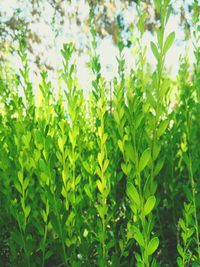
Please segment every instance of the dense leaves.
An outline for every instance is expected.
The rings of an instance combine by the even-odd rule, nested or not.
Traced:
[[[30,80],[25,37],[20,34],[18,54],[21,60],[20,79],[6,61],[1,64],[0,75],[0,233],[0,266],[43,266],[101,266],[137,266],[141,267],[172,266],[199,266],[200,262],[199,210],[200,206],[199,182],[200,168],[200,150],[199,143],[200,129],[199,38],[198,27],[194,26],[195,52],[195,63],[190,74],[187,57],[182,57],[177,80],[172,82],[166,74],[164,66],[167,52],[173,45],[175,37],[174,31],[165,37],[165,28],[169,19],[170,9],[170,0],[155,0],[155,7],[159,14],[159,30],[157,34],[157,43],[151,43],[149,48],[141,46],[144,32],[141,20],[138,25],[140,36],[135,44],[139,49],[137,67],[127,75],[125,69],[124,51],[125,45],[119,32],[118,39],[118,75],[108,84],[101,73],[101,66],[97,52],[96,32],[94,25],[94,12],[90,11],[91,54],[89,67],[92,75],[91,90],[86,99],[78,83],[73,56],[74,46],[70,43],[64,44],[62,51],[63,67],[58,78],[59,88],[56,95],[46,71],[41,71],[41,81],[39,87],[39,101],[34,100],[33,85]],[[157,62],[152,74],[146,66],[146,49],[151,49]],[[176,99],[171,98],[169,92],[173,93],[178,88]],[[139,5],[137,9],[140,18],[144,12]],[[196,26],[198,13],[194,13],[193,20]]]

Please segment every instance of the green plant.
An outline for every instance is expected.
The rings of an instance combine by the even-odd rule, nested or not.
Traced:
[[[33,96],[34,86],[30,78],[25,32],[20,32],[18,55],[23,66],[19,69],[13,69],[8,60],[0,63],[0,228],[0,266],[70,266],[74,267],[85,266],[145,266],[198,266],[200,258],[199,241],[199,192],[200,158],[199,137],[200,132],[199,119],[200,104],[199,97],[199,17],[197,0],[193,2],[194,45],[195,61],[192,70],[186,52],[181,59],[177,78],[172,81],[165,68],[166,56],[175,39],[174,31],[166,36],[165,31],[171,12],[170,0],[155,0],[154,5],[157,18],[157,42],[151,42],[149,49],[144,42],[146,12],[142,1],[138,1],[136,10],[138,17],[137,28],[132,27],[132,46],[137,65],[128,72],[125,59],[126,47],[123,29],[118,27],[118,52],[117,61],[118,72],[110,83],[103,77],[100,56],[97,51],[99,39],[95,27],[95,9],[90,11],[90,61],[88,66],[92,76],[92,81],[86,95],[80,87],[77,76],[75,60],[75,46],[71,43],[64,44],[61,53],[64,67],[58,71],[58,92],[54,89],[48,72],[43,68],[37,97]],[[146,53],[150,48],[156,60],[156,66],[153,72],[147,62]]]
[[[180,256],[177,259],[177,263],[179,267],[188,266],[191,261],[193,255],[192,254],[190,249],[192,238],[193,233],[194,235],[193,220],[192,215],[194,211],[194,207],[189,204],[184,203],[184,219],[181,218],[179,221],[179,226],[181,229],[181,236],[183,241],[183,245],[181,247],[180,242],[177,246],[177,249],[179,253]]]

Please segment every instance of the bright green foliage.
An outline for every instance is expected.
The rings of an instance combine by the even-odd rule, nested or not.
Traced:
[[[29,67],[24,33],[20,35],[18,54],[22,63],[19,77],[7,62],[2,62],[0,72],[0,228],[0,266],[28,266],[32,267],[43,266],[98,266],[102,267],[119,266],[155,267],[160,266],[200,266],[199,212],[200,208],[199,180],[200,174],[200,118],[199,17],[197,0],[193,5],[194,41],[195,63],[191,71],[186,56],[182,57],[177,81],[171,81],[166,73],[165,66],[166,56],[177,36],[173,31],[166,37],[165,30],[171,11],[169,0],[154,0],[159,19],[156,42],[151,42],[149,47],[143,46],[145,13],[138,1],[137,7],[139,36],[131,41],[136,50],[137,67],[127,74],[124,55],[126,46],[119,30],[117,63],[119,71],[110,84],[102,76],[99,56],[97,52],[98,38],[94,27],[95,13],[90,11],[90,25],[91,49],[89,67],[92,77],[91,90],[85,99],[78,82],[76,71],[76,65],[73,60],[74,45],[70,43],[64,44],[61,52],[63,59],[63,68],[59,72],[58,84],[59,88],[56,96],[46,70],[41,71],[41,78],[38,95],[39,101],[35,100],[32,84],[29,77]],[[152,74],[146,62],[146,49],[151,50],[157,62]],[[175,100],[170,96],[176,90]]]
[[[194,223],[192,217],[193,212],[194,214],[194,207],[189,204],[184,203],[184,219],[180,219],[179,222],[179,226],[181,230],[181,235],[183,244],[182,247],[179,243],[177,246],[177,248],[179,255],[179,256],[177,259],[177,263],[179,267],[187,266],[191,260],[191,256],[190,250],[192,245],[191,243],[194,232],[194,226],[193,228]]]

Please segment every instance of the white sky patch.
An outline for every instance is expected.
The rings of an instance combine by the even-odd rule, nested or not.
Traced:
[[[132,53],[131,49],[127,48],[125,48],[124,51],[124,56],[126,64],[126,68],[129,73],[131,69],[132,68],[136,67],[136,66],[133,53]]]
[[[79,57],[77,67],[77,75],[79,79],[80,84],[84,91],[87,93],[89,90],[90,89],[89,86],[91,79],[91,75],[86,65],[87,62],[89,62],[89,58],[88,55],[84,55],[84,54]]]
[[[117,62],[116,58],[117,54],[117,49],[113,44],[111,37],[107,37],[102,40],[100,45],[97,51],[100,56],[100,61],[102,69],[102,74],[107,80],[111,80],[113,77],[113,76],[117,74]]]
[[[89,13],[89,5],[84,2],[86,1],[82,0],[79,0],[79,14],[83,17],[87,17]]]
[[[18,4],[17,0],[1,0],[0,4],[0,8],[1,12],[6,12],[7,15],[10,16],[13,14],[13,7],[17,7],[18,5]]]

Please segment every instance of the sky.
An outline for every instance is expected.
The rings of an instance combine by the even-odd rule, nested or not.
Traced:
[[[43,50],[43,61],[48,63],[58,69],[61,67],[62,58],[61,57],[60,50],[65,42],[71,41],[76,44],[81,40],[83,43],[88,41],[85,37],[86,33],[80,33],[76,23],[70,24],[68,20],[65,20],[62,29],[57,29],[56,20],[54,21],[55,31],[48,24],[45,20],[51,21],[54,16],[53,8],[49,5],[47,1],[44,1],[43,10],[43,19],[36,23],[30,25],[31,30],[37,32],[42,39],[42,46],[37,44],[33,44],[35,54],[39,53]],[[187,46],[188,55],[191,65],[194,60],[192,38],[187,43],[182,41],[184,37],[183,31],[179,25],[179,15],[172,15],[170,18],[165,31],[165,37],[171,32],[175,30],[176,34],[175,43],[169,51],[166,57],[166,68],[170,71],[172,79],[173,77],[174,79],[178,71],[180,54],[185,54],[185,50]],[[117,64],[116,57],[118,54],[118,50],[113,44],[111,36],[107,36],[99,42],[98,50],[102,67],[102,73],[109,82],[117,73]],[[77,73],[79,82],[82,88],[87,88],[92,75],[86,66],[86,63],[90,60],[86,53],[79,54],[81,55],[76,54],[75,59],[77,66]],[[20,8],[21,12],[21,16],[29,17],[30,6],[27,0],[19,5],[18,0],[0,0],[0,10],[5,13],[5,18],[11,16],[16,8]],[[145,32],[143,39],[143,45],[147,47],[147,60],[154,68],[156,63],[150,48],[150,41],[156,41],[156,35],[153,36],[150,32]],[[88,18],[89,8],[87,4],[85,4],[84,0],[79,0],[79,15],[83,21]],[[134,66],[134,59],[131,49],[125,49],[125,53],[126,67],[128,71]],[[136,11],[133,7],[124,11],[123,14],[126,23],[131,23],[136,15]],[[40,80],[37,69],[35,64],[31,64],[31,75],[34,83],[38,84]],[[20,66],[19,58],[15,57],[11,57],[11,63],[15,66]],[[50,75],[53,83],[55,82],[57,75],[56,71]],[[75,12],[73,4],[71,6],[67,6],[68,12]],[[180,1],[178,0],[173,2],[178,11]],[[116,1],[118,8],[117,12],[120,13],[120,0]],[[53,44],[53,48],[50,48],[51,44]]]

